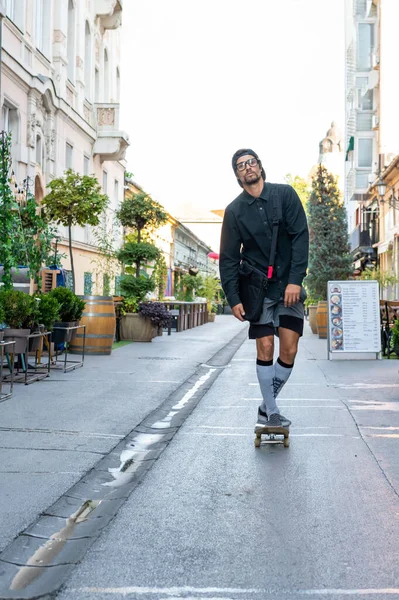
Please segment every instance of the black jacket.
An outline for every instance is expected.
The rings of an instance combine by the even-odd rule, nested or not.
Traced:
[[[238,288],[239,276],[239,265],[242,259],[266,273],[269,262],[272,232],[272,211],[271,188],[275,189],[280,197],[282,212],[282,219],[280,223],[274,273],[267,290],[267,298],[279,299],[283,294],[287,284],[301,285],[307,271],[309,238],[306,216],[301,201],[293,188],[288,185],[265,183],[263,190],[258,199],[244,191],[232,202],[226,208],[222,227],[220,257],[220,270],[222,286],[228,302],[232,307],[240,303]]]

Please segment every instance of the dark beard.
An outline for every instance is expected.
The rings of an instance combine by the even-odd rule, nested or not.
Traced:
[[[244,176],[244,181],[245,185],[253,185],[258,183],[261,178],[261,174],[254,179],[253,178],[249,181],[246,180],[246,176]]]

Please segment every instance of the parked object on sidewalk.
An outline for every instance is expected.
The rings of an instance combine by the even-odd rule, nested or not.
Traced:
[[[256,434],[254,443],[256,448],[260,447],[262,443],[271,444],[283,443],[284,447],[288,448],[290,443],[289,438],[289,429],[281,426],[273,426],[256,424],[254,433]],[[261,436],[265,436],[264,440]]]
[[[112,296],[102,296],[86,295],[79,297],[85,302],[85,307],[80,323],[86,326],[85,338],[86,338],[85,354],[90,355],[109,355],[112,351],[112,346],[115,339],[116,321],[114,302]],[[70,354],[82,354],[84,333],[77,333],[75,338],[70,342]]]
[[[35,322],[35,317],[37,316],[36,303],[33,297],[21,291],[12,289],[10,290],[2,290],[0,293],[0,303],[3,309],[4,322],[7,326],[4,332],[4,341],[15,341],[15,345],[14,350],[16,354],[20,354],[25,353],[28,341],[28,337]]]
[[[57,287],[50,291],[47,296],[56,300],[59,304],[59,319],[53,323],[56,328],[52,335],[52,341],[58,345],[64,342],[70,342],[76,334],[76,330],[71,330],[67,329],[78,324],[82,316],[85,304],[79,297],[70,290],[64,287]]]
[[[318,306],[316,305],[310,305],[308,306],[309,312],[309,324],[311,328],[312,333],[314,334],[318,334],[317,321],[317,317],[316,319],[317,314],[317,310]]]
[[[121,320],[120,330],[121,340],[131,340],[135,342],[151,342],[154,336],[154,327],[149,318],[143,318],[137,313],[126,313]]]
[[[316,317],[318,333],[320,339],[327,339],[327,330],[328,312],[327,301],[319,301],[317,308]]]

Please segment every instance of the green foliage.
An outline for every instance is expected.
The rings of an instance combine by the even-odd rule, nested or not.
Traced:
[[[342,202],[337,184],[336,178],[326,170],[324,166],[320,164],[312,183],[312,190],[308,204],[308,220],[310,235],[309,264],[308,274],[304,283],[311,297],[319,297],[323,300],[327,300],[327,281],[332,280],[346,280],[352,273],[352,259],[349,252],[346,212]]]
[[[44,197],[42,203],[49,221],[66,226],[75,225],[83,226],[87,225],[97,226],[99,223],[99,217],[106,207],[108,203],[108,197],[101,193],[101,187],[95,177],[80,174],[68,169],[62,177],[51,180],[47,186],[51,191]]]
[[[179,288],[177,294],[177,298],[183,301],[192,302],[194,298],[194,290],[199,289],[202,284],[202,280],[200,276],[196,276],[188,274],[184,274],[180,279],[178,284]]]
[[[101,188],[96,178],[89,176],[76,173],[69,168],[65,173],[63,177],[53,179],[48,185],[50,192],[44,197],[42,202],[46,217],[50,222],[54,222],[68,227],[69,237],[69,244],[73,286],[73,290],[75,290],[75,275],[72,250],[71,227],[74,225],[83,226],[87,225],[97,226],[100,221],[100,216],[106,208],[108,203],[108,197],[101,193]]]
[[[129,297],[131,298],[124,298],[121,305],[120,310],[122,316],[126,315],[128,313],[136,313],[138,312],[139,302],[134,298]]]
[[[124,199],[116,216],[124,227],[132,228],[136,232],[128,235],[122,248],[118,253],[118,258],[126,267],[125,272],[131,273],[131,266],[135,264],[135,277],[131,274],[127,274],[122,277],[120,284],[121,292],[128,297],[132,297],[139,302],[144,300],[148,292],[154,291],[156,284],[154,277],[150,278],[145,277],[141,272],[143,262],[151,262],[159,259],[161,255],[160,250],[154,244],[149,241],[149,233],[166,222],[168,217],[162,206],[145,193],[141,192]]]
[[[166,261],[163,255],[161,253],[156,262],[154,270],[153,275],[155,283],[155,288],[157,295],[158,300],[163,300],[167,282],[167,275],[168,271]]]
[[[140,264],[144,261],[153,261],[159,259],[161,252],[155,245],[148,242],[126,242],[122,247],[117,254],[118,259],[125,265],[135,265]]]
[[[20,221],[19,226],[14,235],[14,249],[16,262],[20,265],[27,265],[29,270],[29,275],[40,288],[41,282],[41,270],[43,266],[52,263],[52,258],[53,248],[52,244],[57,235],[57,231],[55,227],[49,224],[42,209],[38,208],[36,202],[35,198],[29,189],[29,182],[27,182],[26,193],[26,205],[19,207],[19,215]]]
[[[135,229],[138,233],[138,243],[141,239],[140,233],[144,229],[150,231],[155,229],[167,222],[168,216],[161,205],[144,192],[135,193],[130,197],[126,197],[123,201],[120,208],[117,212],[117,217],[123,226]]]
[[[399,319],[397,319],[394,324],[393,329],[392,327],[391,347],[392,349],[399,348]]]
[[[218,293],[221,288],[219,280],[211,276],[206,276],[205,278],[201,278],[199,284],[196,289],[198,296],[204,297],[210,302],[214,301]]]
[[[117,226],[115,222],[112,223],[112,226],[108,227],[105,219],[98,227],[93,229],[93,235],[97,251],[95,257],[90,264],[94,264],[97,272],[103,275],[102,279],[105,285],[108,290],[103,288],[103,295],[110,295],[110,288],[111,282],[121,271],[121,266],[117,255],[116,246],[116,230]],[[95,281],[99,282],[102,277],[97,277]],[[100,293],[99,288],[96,293]]]
[[[286,174],[285,179],[286,183],[294,188],[298,195],[306,212],[307,212],[307,206],[311,191],[309,186],[305,179],[297,175],[293,178],[292,174]]]
[[[60,305],[56,298],[49,294],[41,294],[36,295],[36,299],[38,302],[38,323],[44,325],[47,331],[52,331],[54,323],[60,319]]]
[[[12,277],[11,272],[12,268],[18,266],[15,259],[13,251],[14,239],[14,234],[16,227],[16,222],[18,206],[16,202],[10,186],[11,152],[11,135],[3,131],[0,138],[0,262],[3,266],[3,272],[2,281],[4,289],[12,289]]]
[[[30,329],[37,322],[38,316],[37,303],[34,297],[18,290],[1,288],[0,293],[0,304],[2,307],[4,314],[4,321],[8,327],[15,328]]]
[[[59,315],[61,322],[79,321],[81,319],[85,306],[85,302],[76,295],[70,290],[64,287],[58,287],[53,289],[47,294],[48,296],[56,299],[60,306]]]
[[[122,294],[129,298],[133,298],[135,301],[139,302],[143,301],[148,293],[154,291],[155,287],[155,283],[153,279],[145,276],[141,275],[139,277],[131,275],[125,275],[121,277],[120,283],[120,287]]]
[[[375,269],[371,269],[367,268],[361,273],[360,278],[362,280],[373,280],[378,281],[379,285],[381,291],[389,286],[397,284],[399,280],[396,275],[382,270],[381,271],[379,267]]]

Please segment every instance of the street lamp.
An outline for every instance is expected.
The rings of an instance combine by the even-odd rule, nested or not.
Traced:
[[[382,178],[380,174],[379,179],[376,185],[379,197],[382,202],[386,193],[387,185]]]

